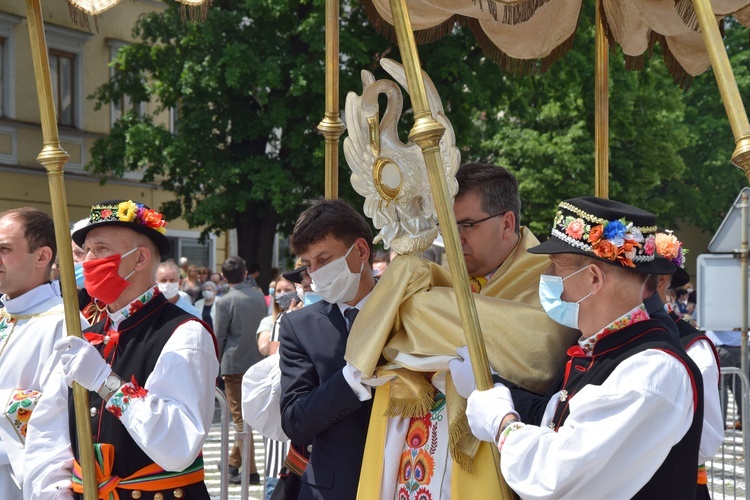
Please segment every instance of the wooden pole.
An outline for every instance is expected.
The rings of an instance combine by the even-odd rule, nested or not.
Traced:
[[[43,138],[43,149],[37,158],[47,171],[61,278],[61,286],[64,304],[65,322],[68,335],[81,338],[81,328],[76,289],[63,169],[70,156],[61,148],[58,133],[47,50],[40,0],[26,0],[27,19],[40,111],[40,115]],[[84,500],[94,500],[98,499],[98,486],[95,475],[93,446],[88,404],[88,391],[76,383],[73,388],[79,455],[83,473]]]
[[[455,217],[445,178],[445,169],[441,157],[439,143],[445,129],[433,118],[427,98],[418,54],[405,0],[389,0],[394,21],[398,43],[415,118],[415,122],[408,137],[421,148],[424,156],[432,195],[436,206],[459,310],[465,333],[468,348],[478,389],[487,390],[493,387],[488,359],[475,305],[470,287],[468,274],[460,243]],[[497,447],[492,446],[493,454],[503,499],[511,499],[516,497],[505,482],[500,471],[500,459]]]

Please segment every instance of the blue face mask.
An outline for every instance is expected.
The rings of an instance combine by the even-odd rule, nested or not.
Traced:
[[[590,267],[586,266],[563,278],[558,276],[546,275],[540,275],[539,296],[541,304],[547,314],[551,319],[560,324],[574,329],[578,329],[579,304],[591,295],[591,292],[576,302],[567,302],[562,300],[561,296],[564,290],[563,281]]]
[[[84,284],[83,265],[83,264],[79,262],[74,264],[76,283],[77,288],[83,288]]]

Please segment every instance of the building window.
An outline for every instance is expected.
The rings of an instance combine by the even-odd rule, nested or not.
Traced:
[[[145,113],[145,103],[133,101],[129,95],[123,95],[118,101],[111,103],[111,124],[113,124],[125,114],[130,111],[136,111],[140,117]],[[110,60],[112,61],[116,58],[118,50],[128,44],[119,40],[112,39],[108,39],[107,43],[110,49]],[[110,64],[110,78],[114,77],[118,70],[117,64]]]
[[[75,126],[75,115],[74,111],[75,99],[75,69],[76,55],[67,52],[51,49],[49,51],[49,58],[52,86],[57,115],[57,121],[60,125]]]
[[[21,17],[10,14],[0,12],[0,116],[8,118],[15,118],[15,90],[14,86],[15,82],[14,72],[16,71],[15,67],[14,28],[22,21]]]

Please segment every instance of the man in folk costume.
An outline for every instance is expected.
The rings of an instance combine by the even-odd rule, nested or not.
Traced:
[[[657,254],[674,264],[675,273],[670,275],[650,275],[644,285],[643,292],[644,304],[650,316],[676,329],[681,343],[690,357],[700,370],[703,379],[704,409],[704,417],[699,451],[696,499],[710,499],[705,463],[713,459],[721,446],[724,438],[724,422],[719,391],[720,363],[719,356],[711,340],[664,304],[669,302],[667,298],[667,288],[681,288],[690,281],[690,276],[684,268],[684,255],[687,251],[671,230],[656,233],[655,244]],[[661,307],[652,312],[652,307],[657,306],[657,300]],[[662,321],[662,313],[668,317]]]
[[[84,332],[86,341],[69,336],[56,343],[57,361],[29,426],[24,486],[29,498],[70,498],[82,496],[81,470],[78,460],[72,391],[68,388],[75,381],[90,391],[90,409],[100,497],[144,498],[209,498],[205,484],[201,450],[209,430],[214,411],[214,390],[218,367],[216,343],[212,333],[202,322],[167,301],[154,282],[161,255],[171,251],[161,214],[141,204],[130,201],[112,201],[93,206],[88,225],[73,234],[73,238],[86,252],[84,267],[85,286],[91,296],[108,305],[106,318]]]
[[[650,319],[642,302],[642,286],[649,274],[670,274],[672,264],[655,256],[656,219],[653,214],[619,202],[586,196],[560,202],[550,239],[529,251],[549,255],[550,265],[540,280],[540,300],[551,319],[582,331],[579,343],[568,351],[569,359],[549,397],[535,395],[500,382],[488,391],[473,391],[468,401],[467,414],[473,435],[500,448],[502,472],[509,486],[523,498],[640,498],[685,499],[695,497],[698,454],[703,418],[703,386],[700,372],[677,339],[656,320]]]
[[[365,384],[389,383],[378,388],[375,394],[358,494],[359,498],[391,499],[396,498],[499,498],[500,490],[489,444],[481,445],[469,432],[464,412],[465,399],[455,391],[453,378],[448,375],[448,360],[455,359],[457,347],[466,343],[449,272],[438,265],[412,256],[398,256],[392,260],[348,338],[346,360],[361,372]],[[530,231],[519,223],[521,203],[516,178],[503,168],[477,163],[460,166],[456,175],[458,186],[454,210],[476,306],[492,368],[532,391],[545,392],[563,362],[565,351],[579,334],[550,320],[540,305],[537,290],[539,277],[548,259],[528,254],[525,250],[539,243]],[[383,355],[389,365],[377,367]]]
[[[42,386],[49,374],[48,359],[53,352],[54,343],[65,336],[63,304],[57,286],[49,281],[50,268],[55,259],[56,247],[53,221],[48,215],[36,209],[26,207],[0,213],[0,285],[3,307],[0,311],[0,401],[4,415],[0,420],[0,498],[11,500],[22,498],[23,460],[28,421],[41,394]],[[89,324],[81,319],[82,328]]]

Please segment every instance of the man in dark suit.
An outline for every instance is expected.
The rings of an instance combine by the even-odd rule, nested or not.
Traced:
[[[241,411],[241,388],[243,375],[252,366],[264,357],[258,350],[255,333],[261,321],[267,314],[267,308],[263,294],[259,290],[244,282],[247,272],[244,260],[239,257],[229,257],[222,265],[222,273],[231,288],[217,304],[216,313],[215,332],[221,357],[221,372],[228,404],[238,431],[243,431],[243,421]],[[234,484],[240,484],[239,467],[243,464],[239,446],[235,442],[229,458],[229,481]],[[260,480],[255,463],[252,429],[249,433],[250,445],[250,457],[245,457],[245,462],[249,469],[250,484],[259,484]]]
[[[311,456],[301,475],[300,499],[354,499],[356,494],[371,407],[371,390],[360,383],[359,373],[344,361],[344,356],[348,333],[357,311],[363,306],[375,284],[372,274],[372,232],[365,219],[344,201],[325,199],[300,214],[290,240],[291,247],[306,266],[313,282],[313,290],[322,296],[323,300],[283,316],[280,325],[280,350],[282,427],[293,443],[304,450],[312,443]]]

